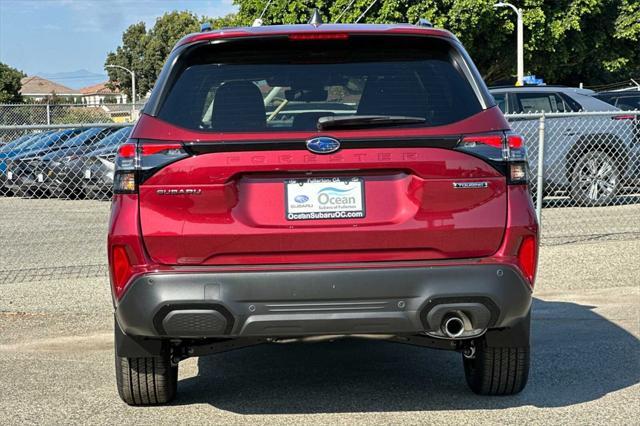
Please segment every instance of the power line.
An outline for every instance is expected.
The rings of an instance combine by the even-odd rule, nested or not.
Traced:
[[[355,1],[356,0],[351,0],[351,1],[342,11],[339,15],[334,21],[335,23],[339,23],[338,22],[343,15],[344,15],[347,10],[351,8],[351,7]]]
[[[258,18],[258,19],[262,19],[266,11],[270,5],[272,1],[273,0],[268,0],[267,5],[266,3],[265,7],[262,12]]]
[[[355,22],[356,23],[358,23],[366,14],[373,6],[374,5],[376,4],[378,0],[374,0],[367,8],[358,18]]]

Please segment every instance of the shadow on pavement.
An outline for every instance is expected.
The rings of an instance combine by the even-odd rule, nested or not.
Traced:
[[[458,353],[433,350],[392,343],[356,340],[278,345],[266,345],[200,358],[198,362],[199,375],[179,382],[179,394],[175,404],[208,403],[220,409],[240,414],[289,414],[437,410],[494,409],[531,405],[538,407],[560,407],[587,402],[640,382],[640,343],[636,337],[592,311],[593,307],[563,302],[548,302],[535,299],[533,316],[532,369],[528,386],[521,394],[509,397],[480,397],[468,390],[464,379],[461,357]]]

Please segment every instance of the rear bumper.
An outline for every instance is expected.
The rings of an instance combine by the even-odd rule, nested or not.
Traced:
[[[222,337],[269,337],[375,333],[392,334],[410,334],[438,330],[443,315],[449,309],[460,309],[486,329],[508,327],[518,323],[527,316],[531,302],[531,289],[517,269],[509,265],[491,264],[449,266],[252,272],[193,273],[156,273],[140,276],[131,283],[115,310],[117,322],[124,333],[131,336],[189,338]]]

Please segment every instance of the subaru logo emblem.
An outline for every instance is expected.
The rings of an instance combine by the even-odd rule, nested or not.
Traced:
[[[295,202],[300,203],[304,203],[308,201],[310,199],[305,195],[299,195],[294,198],[294,200]]]
[[[308,150],[314,153],[319,154],[325,154],[332,153],[336,151],[340,148],[340,143],[338,140],[328,137],[318,137],[306,141],[306,145]]]

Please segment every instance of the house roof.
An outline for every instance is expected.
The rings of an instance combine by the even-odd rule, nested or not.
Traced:
[[[120,94],[119,90],[112,90],[106,86],[107,82],[101,83],[85,87],[80,89],[80,93],[84,95],[94,95],[99,94],[103,95]]]
[[[53,93],[57,95],[77,95],[78,91],[38,76],[29,76],[21,79],[22,86],[19,92],[23,95],[49,95]]]

